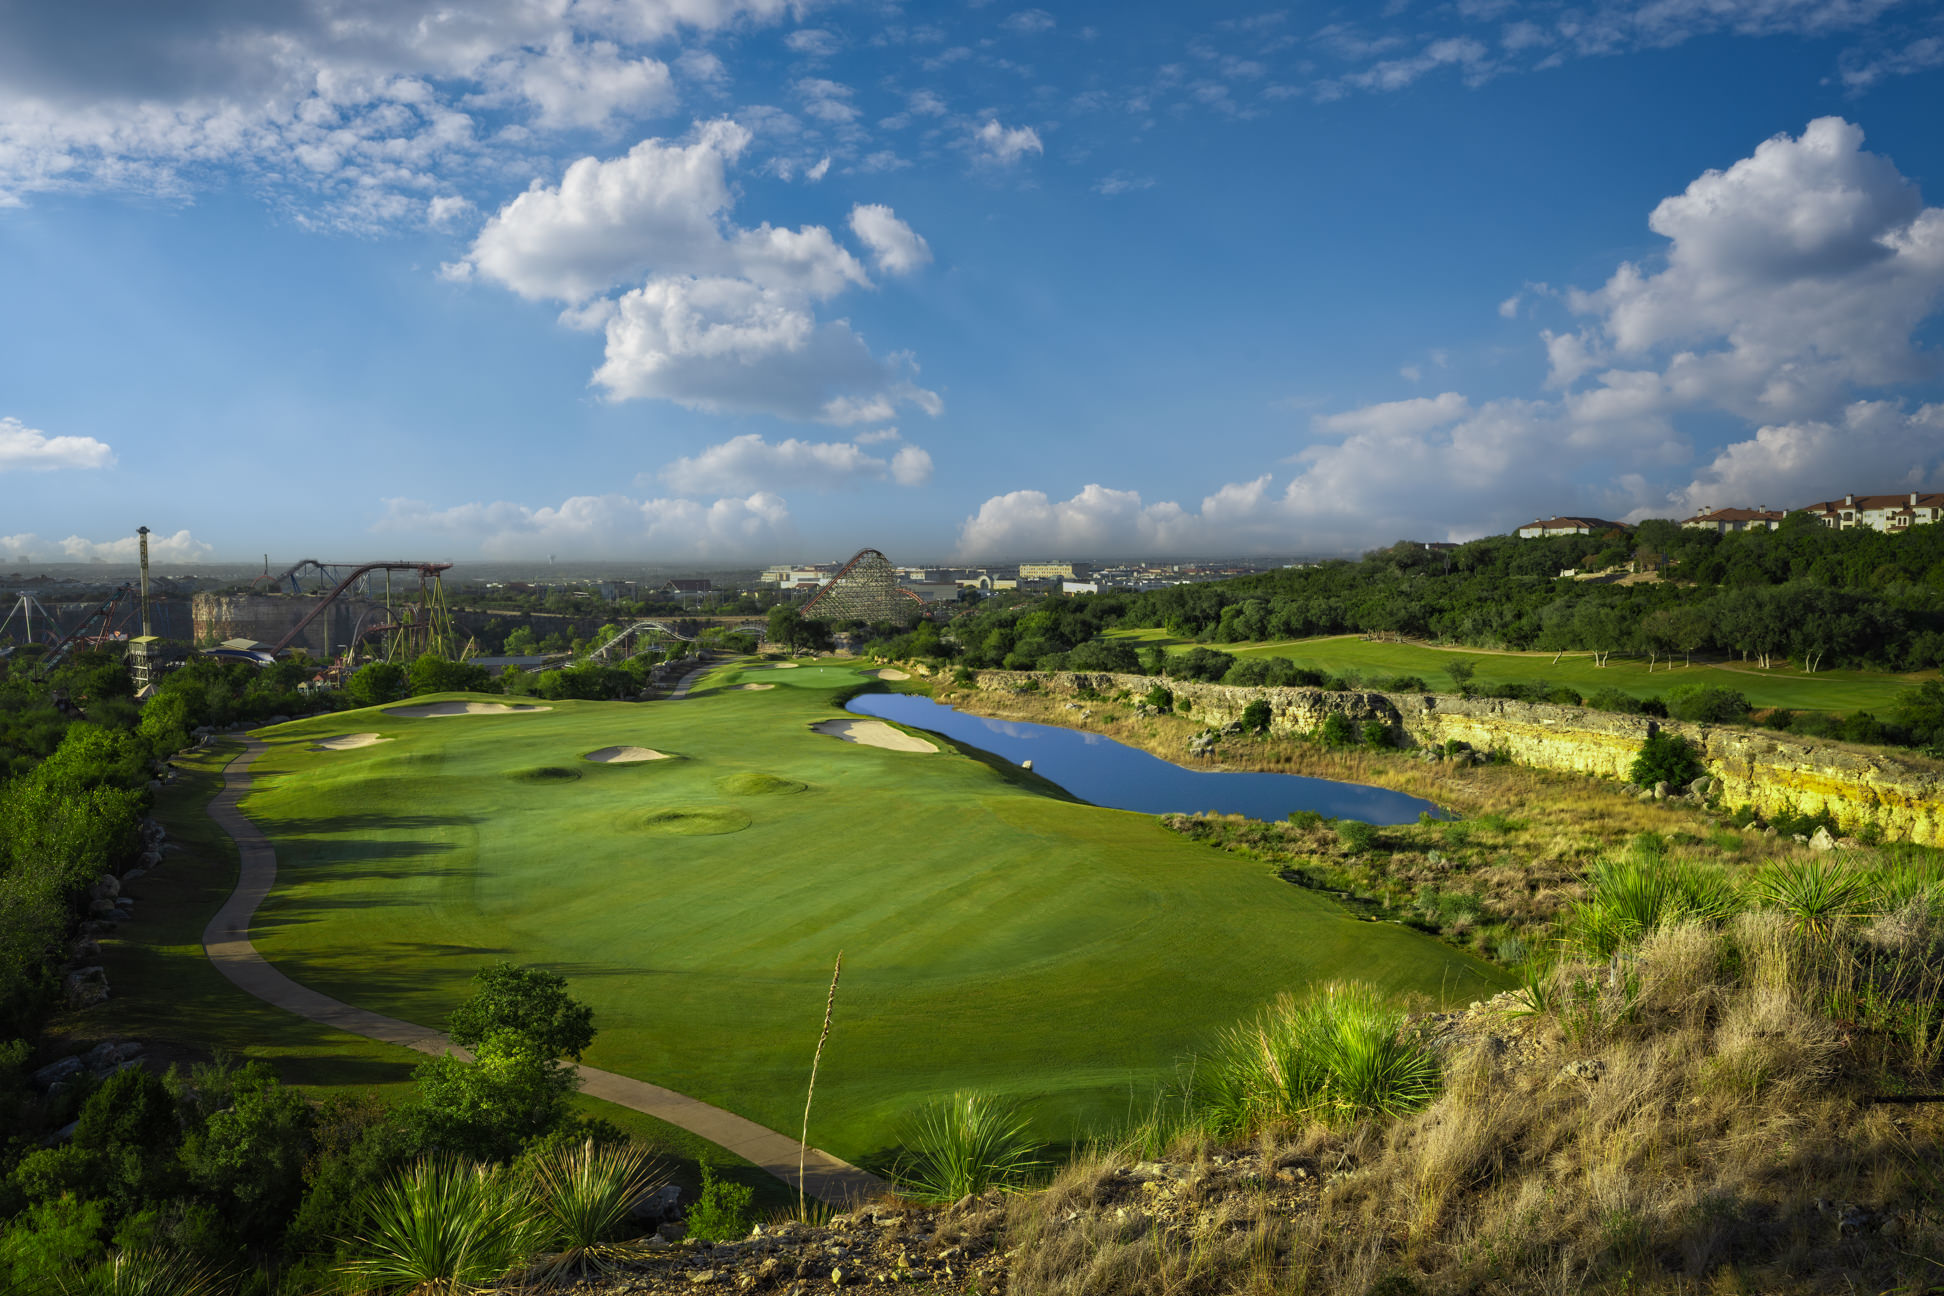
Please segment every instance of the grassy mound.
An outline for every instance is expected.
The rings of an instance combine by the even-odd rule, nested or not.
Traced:
[[[755,771],[747,771],[720,779],[718,785],[725,793],[741,796],[784,795],[803,792],[809,786],[804,782]]]
[[[741,831],[750,827],[752,820],[746,813],[727,807],[663,808],[649,813],[639,822],[647,831],[670,836],[717,836]]]
[[[570,782],[577,780],[581,777],[579,772],[571,768],[559,766],[536,766],[508,771],[507,777],[516,781],[529,783]]]

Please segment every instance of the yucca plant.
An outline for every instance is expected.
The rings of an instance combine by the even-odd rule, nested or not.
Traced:
[[[1228,1031],[1215,1052],[1197,1071],[1198,1096],[1218,1127],[1228,1134],[1298,1116],[1393,1115],[1424,1105],[1438,1090],[1439,1070],[1430,1052],[1403,1036],[1403,1017],[1371,986],[1354,984],[1332,985],[1307,1001],[1284,995],[1254,1021]]]
[[[1572,907],[1567,924],[1577,944],[1592,958],[1606,959],[1666,923],[1692,919],[1716,924],[1739,910],[1743,903],[1733,884],[1718,870],[1680,862],[1666,862],[1655,853],[1636,850],[1633,857],[1606,861],[1596,865],[1589,876],[1589,897]]]
[[[86,1270],[55,1276],[48,1289],[62,1296],[218,1296],[226,1289],[220,1277],[209,1268],[179,1254],[159,1249],[119,1250],[108,1259]]]
[[[1014,1101],[978,1091],[960,1091],[945,1099],[934,1100],[919,1110],[906,1130],[905,1152],[893,1174],[913,1194],[936,1201],[952,1201],[996,1187],[1008,1188],[1016,1186],[1039,1166],[1028,1122]]]
[[[456,1158],[430,1157],[413,1165],[396,1178],[367,1194],[362,1202],[367,1231],[351,1244],[351,1257],[343,1267],[344,1275],[371,1288],[417,1296],[468,1296],[521,1267],[545,1245],[546,1221],[524,1185],[504,1172]]]
[[[553,1279],[573,1274],[608,1271],[616,1261],[633,1254],[635,1249],[619,1241],[627,1230],[629,1212],[639,1201],[668,1183],[668,1175],[646,1147],[632,1143],[597,1147],[591,1138],[579,1145],[563,1145],[536,1165],[532,1190],[551,1235],[547,1241],[555,1250],[537,1265],[535,1277]]]
[[[1775,862],[1755,878],[1754,894],[1764,905],[1787,913],[1800,933],[1820,939],[1829,938],[1844,921],[1863,916],[1870,907],[1869,889],[1861,872],[1846,861],[1821,861],[1798,859]]]

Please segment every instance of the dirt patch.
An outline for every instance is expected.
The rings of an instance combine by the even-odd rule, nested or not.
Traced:
[[[911,679],[911,675],[907,672],[893,668],[885,668],[872,672],[876,678],[888,681],[903,681]]]
[[[632,763],[668,759],[668,755],[655,750],[636,746],[610,746],[586,754],[584,759],[591,762],[603,764],[618,763]]]
[[[815,732],[840,738],[845,741],[895,751],[914,753],[936,753],[938,748],[931,742],[903,732],[879,720],[840,719],[823,722],[813,726]]]
[[[734,691],[762,691],[775,689],[776,685],[767,683],[746,683],[735,686]]]
[[[375,733],[357,733],[337,736],[320,740],[310,746],[309,751],[332,751],[353,750],[391,741]]]
[[[465,702],[441,702],[416,706],[388,708],[384,714],[406,718],[433,718],[464,715],[489,715],[542,712],[553,710],[550,706],[512,705],[500,703]]]

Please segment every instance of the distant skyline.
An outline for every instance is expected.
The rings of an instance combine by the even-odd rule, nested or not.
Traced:
[[[572,559],[706,567],[885,549],[897,560],[1322,554],[1503,532],[1541,515],[1683,516],[1702,506],[1792,506],[1843,494],[1944,489],[1944,136],[1944,4],[1914,0],[1704,0],[1145,6],[734,0],[485,0],[455,9],[414,0],[301,0],[277,5],[104,3],[0,8],[0,565],[132,558],[137,524],[165,562],[397,555],[469,561]]]

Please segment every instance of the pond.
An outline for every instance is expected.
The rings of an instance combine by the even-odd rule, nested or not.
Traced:
[[[847,710],[938,733],[1018,763],[1031,759],[1034,771],[1079,798],[1100,806],[1158,814],[1171,812],[1239,814],[1265,821],[1283,820],[1294,810],[1313,810],[1331,818],[1350,818],[1381,825],[1416,822],[1422,812],[1445,817],[1434,803],[1379,787],[1283,774],[1197,770],[1181,766],[1096,733],[967,714],[918,695],[867,692],[850,701]]]

